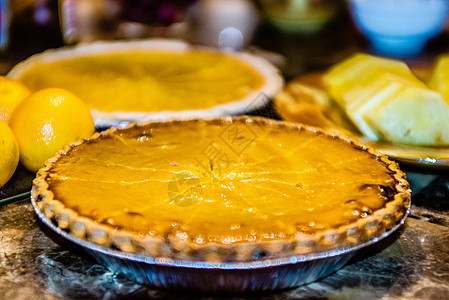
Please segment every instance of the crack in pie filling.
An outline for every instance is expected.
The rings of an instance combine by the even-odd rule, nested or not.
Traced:
[[[248,261],[314,253],[355,245],[380,235],[398,223],[409,210],[410,190],[404,173],[399,170],[397,164],[355,141],[314,128],[256,117],[228,117],[219,119],[155,122],[112,129],[96,134],[91,138],[66,147],[46,163],[34,181],[32,195],[46,216],[55,220],[61,228],[70,230],[73,235],[101,245],[148,256],[190,260],[217,261]]]

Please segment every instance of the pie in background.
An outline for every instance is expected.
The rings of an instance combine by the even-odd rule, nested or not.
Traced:
[[[198,118],[243,113],[262,107],[278,92],[282,89],[284,82],[279,70],[262,57],[244,52],[221,52],[214,48],[196,47],[181,41],[165,39],[150,39],[141,41],[109,42],[104,41],[57,49],[52,49],[33,56],[13,67],[8,76],[21,82],[33,91],[49,87],[57,87],[67,89],[82,98],[91,110],[97,127],[106,127],[124,122],[174,118]]]

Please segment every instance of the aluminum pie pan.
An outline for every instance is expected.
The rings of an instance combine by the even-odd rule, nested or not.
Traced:
[[[333,273],[341,268],[360,250],[376,243],[389,236],[403,225],[410,212],[409,207],[398,222],[393,227],[381,234],[365,242],[350,247],[346,247],[328,251],[275,259],[267,259],[250,262],[218,262],[186,261],[167,258],[157,258],[114,250],[79,238],[60,228],[40,210],[35,199],[31,197],[31,202],[39,220],[60,237],[82,248],[99,263],[115,273],[121,274],[140,284],[152,287],[172,290],[191,291],[212,294],[227,293],[261,292],[293,288],[316,281]]]

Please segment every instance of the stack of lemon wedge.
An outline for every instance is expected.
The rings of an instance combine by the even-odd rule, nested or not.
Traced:
[[[444,99],[445,94],[449,95],[449,90],[441,94],[439,89],[433,90],[415,76],[404,62],[396,60],[358,53],[331,67],[324,77],[324,81],[330,94],[345,110],[350,118],[358,128],[367,138],[375,141],[380,140],[403,144],[440,146],[449,144],[449,105]],[[428,85],[433,86],[438,86],[438,81],[441,75],[435,75]],[[435,68],[434,74],[442,73]]]
[[[432,73],[430,78],[428,82],[428,86],[432,89],[437,91],[441,93],[444,99],[449,99],[449,54],[446,54],[439,57],[436,62]]]

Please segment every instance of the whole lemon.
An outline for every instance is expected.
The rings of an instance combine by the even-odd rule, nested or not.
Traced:
[[[14,110],[9,122],[10,127],[16,137],[19,148],[21,162],[28,169],[34,172],[43,167],[45,161],[51,157],[65,145],[77,141],[78,139],[90,136],[95,130],[94,122],[91,114],[89,110],[82,100],[72,93],[66,90],[58,88],[48,88],[33,93],[18,104]]]
[[[5,122],[0,120],[0,188],[11,178],[15,171],[17,167],[19,160],[19,152],[17,143],[12,131]]]
[[[17,104],[30,94],[30,90],[18,81],[2,76],[0,76],[0,119],[8,123],[11,114]]]

